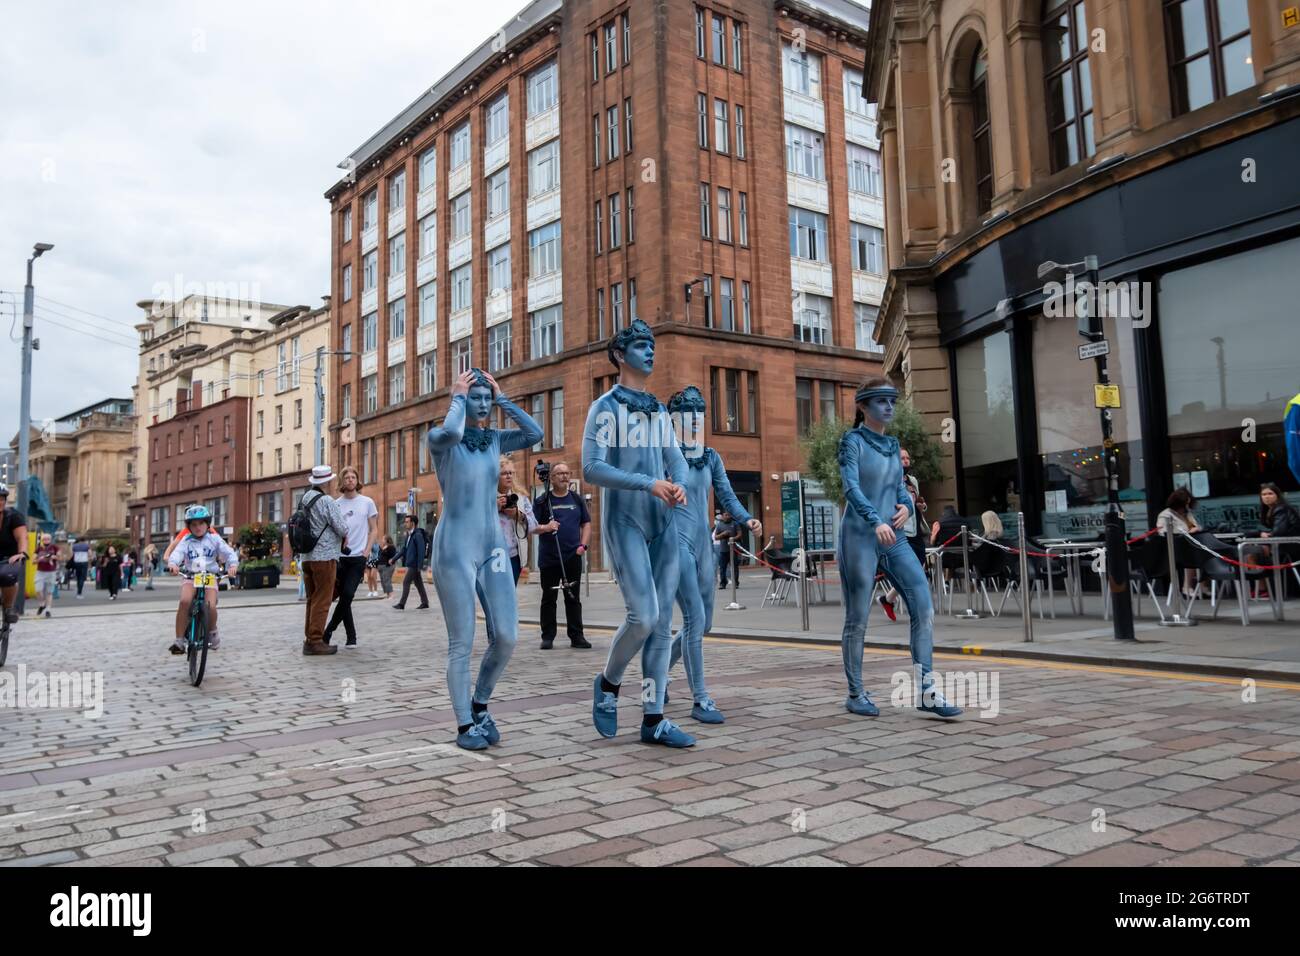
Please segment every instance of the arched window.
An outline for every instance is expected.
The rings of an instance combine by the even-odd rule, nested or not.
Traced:
[[[991,138],[987,88],[987,58],[982,46],[976,48],[972,60],[970,87],[973,112],[973,140],[975,164],[975,183],[977,202],[977,211],[981,214],[988,212],[991,208],[993,189],[993,177],[991,151]]]
[[[1172,111],[1177,116],[1254,85],[1256,81],[1252,61],[1250,26],[1246,0],[1164,0],[1166,40],[1170,69]]]
[[[1054,172],[1072,165],[1095,152],[1095,138],[1092,119],[1093,103],[1088,55],[1089,37],[1085,17],[1084,0],[1046,0],[1043,18],[1043,43],[1046,74],[1046,101],[1051,165]]]

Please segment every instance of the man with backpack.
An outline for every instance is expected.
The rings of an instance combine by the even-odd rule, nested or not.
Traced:
[[[408,513],[405,517],[405,523],[407,535],[403,556],[403,563],[405,570],[402,593],[399,600],[393,607],[399,610],[403,610],[412,585],[414,585],[420,596],[420,603],[416,609],[427,609],[429,605],[427,594],[422,577],[421,568],[427,552],[429,542],[426,533],[419,526],[416,516]]]
[[[305,639],[302,653],[307,656],[335,654],[339,649],[324,642],[324,632],[333,594],[338,561],[348,531],[338,503],[325,492],[335,477],[330,465],[313,466],[309,482],[311,487],[304,495],[298,508],[290,518],[288,528],[290,544],[299,561],[300,573],[305,581],[306,601]]]

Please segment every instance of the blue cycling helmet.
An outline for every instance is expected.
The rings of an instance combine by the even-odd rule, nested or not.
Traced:
[[[188,506],[184,514],[184,521],[187,526],[191,521],[202,520],[211,523],[211,512],[205,505],[196,505]]]

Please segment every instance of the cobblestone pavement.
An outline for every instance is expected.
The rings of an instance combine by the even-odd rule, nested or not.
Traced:
[[[493,705],[504,739],[484,755],[456,750],[443,677],[446,643],[437,610],[392,612],[383,601],[361,601],[361,648],[318,660],[300,656],[301,605],[227,608],[222,617],[223,644],[199,690],[185,682],[183,661],[165,654],[170,614],[123,609],[110,615],[19,624],[0,681],[0,865],[518,864],[617,865],[1293,865],[1300,862],[1300,685],[1107,670],[1061,663],[942,656],[936,667],[975,673],[988,697],[951,724],[891,705],[891,678],[907,664],[899,652],[868,651],[866,674],[883,714],[874,720],[847,715],[838,647],[710,641],[705,647],[712,691],[728,719],[721,727],[691,722],[685,680],[677,679],[668,713],[700,738],[693,751],[673,751],[639,744],[634,666],[616,740],[599,739],[590,726],[590,681],[604,659],[609,632],[592,633],[593,651],[539,650],[535,630],[527,628]],[[103,714],[31,705],[42,676],[85,669],[102,673]],[[22,665],[29,706],[16,708],[12,695]]]

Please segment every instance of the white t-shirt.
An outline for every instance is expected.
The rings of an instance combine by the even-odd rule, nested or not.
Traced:
[[[346,527],[346,545],[349,549],[350,556],[368,557],[367,547],[369,536],[369,519],[378,517],[378,511],[372,499],[362,494],[358,494],[352,498],[341,496],[335,499],[338,504]]]

